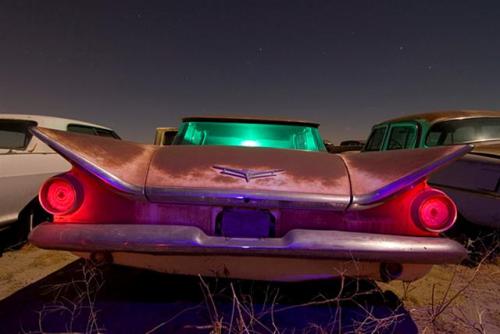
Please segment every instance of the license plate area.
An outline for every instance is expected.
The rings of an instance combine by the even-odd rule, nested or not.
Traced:
[[[276,233],[276,220],[273,214],[268,210],[241,209],[239,208],[225,208],[217,214],[215,225],[215,233],[217,236],[250,238],[262,238],[275,237]]]

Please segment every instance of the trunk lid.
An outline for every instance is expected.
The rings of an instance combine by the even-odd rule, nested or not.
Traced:
[[[243,204],[257,201],[261,203],[272,202],[271,206],[286,203],[296,206],[302,203],[324,205],[340,209],[346,208],[350,201],[350,185],[345,165],[339,156],[321,152],[315,152],[249,147],[213,146],[166,146],[156,152],[151,163],[146,182],[146,195],[151,201],[158,202],[186,201],[221,202],[235,202]]]

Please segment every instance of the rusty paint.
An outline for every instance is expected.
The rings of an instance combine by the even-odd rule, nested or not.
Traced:
[[[429,170],[427,174],[443,167],[449,163],[465,154],[472,147],[459,145],[439,147],[424,149],[372,152],[368,152],[360,154],[341,155],[344,160],[349,171],[354,202],[361,202],[360,198],[364,198],[364,204],[377,201],[393,194],[405,187],[407,187],[422,179],[420,172],[427,169]],[[406,179],[405,183],[400,181]],[[423,177],[428,176],[424,173]]]
[[[412,121],[421,119],[425,120],[430,123],[434,123],[438,121],[445,121],[458,119],[462,119],[482,117],[500,117],[500,111],[476,110],[446,110],[444,111],[439,111],[427,113],[416,114],[400,117],[395,118],[379,123],[380,124],[396,122],[407,121]]]
[[[91,173],[101,171],[111,176],[124,183],[139,189],[138,193],[141,193],[145,183],[148,167],[154,153],[159,147],[152,145],[147,145],[101,137],[44,128],[37,128],[32,132],[65,158],[74,164],[79,165]],[[105,180],[112,183],[110,178]],[[96,176],[103,177],[100,174]]]
[[[327,153],[258,148],[211,146],[171,146],[162,149],[154,156],[147,179],[147,188],[198,188],[232,190],[258,190],[350,196],[349,183],[346,170],[341,158]],[[220,174],[220,170],[213,168],[216,164],[239,169],[264,170],[281,169],[285,171],[274,176],[246,181],[232,176]]]

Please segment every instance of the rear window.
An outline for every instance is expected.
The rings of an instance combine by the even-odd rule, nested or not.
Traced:
[[[0,148],[5,149],[9,149],[24,150],[28,145],[31,138],[31,135],[28,130],[31,126],[35,126],[38,124],[35,122],[26,121],[10,120],[0,120]]]
[[[364,151],[378,151],[382,149],[384,138],[387,128],[387,126],[382,126],[384,127],[379,127],[374,129],[370,135],[368,140],[363,150]]]
[[[305,125],[285,124],[251,123],[225,122],[187,122],[182,124],[178,134],[175,138],[173,145],[208,145],[231,146],[263,147],[312,151],[326,151],[317,128]]]
[[[470,143],[491,140],[500,140],[500,118],[474,118],[472,119],[453,120],[440,122],[433,125],[429,131],[426,140],[426,146],[435,146]]]
[[[68,132],[72,132],[92,135],[120,139],[120,137],[113,131],[106,129],[89,126],[82,125],[76,124],[70,124],[66,127]]]

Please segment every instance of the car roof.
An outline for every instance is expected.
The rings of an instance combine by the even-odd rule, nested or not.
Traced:
[[[95,127],[108,130],[113,131],[112,129],[104,126],[88,122],[77,120],[59,117],[39,115],[19,114],[0,114],[0,119],[18,120],[31,121],[37,122],[38,127],[39,126],[48,128],[66,130],[67,125],[72,124],[88,126]]]
[[[189,117],[185,117],[181,120],[184,122],[230,122],[253,123],[279,124],[294,125],[301,125],[306,126],[319,127],[319,123],[305,120],[287,119],[270,117],[252,116],[193,116]]]
[[[500,111],[480,110],[443,110],[445,111],[440,111],[425,113],[416,114],[399,117],[387,120],[376,125],[382,124],[398,122],[420,120],[424,120],[430,123],[434,123],[438,121],[453,120],[474,118],[485,117],[500,117]]]

